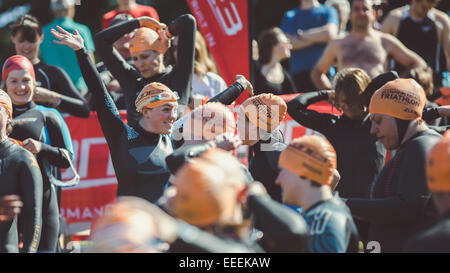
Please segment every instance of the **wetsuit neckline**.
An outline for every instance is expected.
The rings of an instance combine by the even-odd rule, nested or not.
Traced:
[[[338,197],[339,197],[338,193],[335,192],[332,197],[333,198],[322,200],[320,200],[314,204],[309,208],[302,213],[302,214],[306,214],[318,206],[322,204],[327,202],[331,202],[337,198]]]
[[[1,141],[0,142],[0,156],[3,156],[3,153],[14,143],[8,139],[10,138],[5,139],[7,140]]]
[[[37,106],[36,105],[33,101],[31,101],[27,103],[22,105],[17,105],[13,104],[13,117],[14,117],[18,116],[31,109]]]
[[[399,146],[397,150],[398,151],[404,148],[409,142],[418,137],[423,135],[428,134],[431,132],[435,132],[429,129],[427,129],[422,131],[421,131],[417,133],[412,136],[404,143]]]
[[[145,82],[153,82],[159,80],[161,77],[162,76],[168,73],[172,70],[172,65],[167,65],[162,72],[154,75],[148,78],[143,78]],[[174,91],[176,91],[175,89]]]
[[[147,138],[155,138],[155,139],[159,138],[160,134],[149,132],[144,129],[140,124],[138,124],[133,127],[140,135],[141,135]]]

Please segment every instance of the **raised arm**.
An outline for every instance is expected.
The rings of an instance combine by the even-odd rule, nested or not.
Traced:
[[[290,116],[297,122],[301,125],[308,128],[324,133],[328,129],[336,122],[337,116],[330,114],[322,113],[312,110],[307,110],[308,106],[317,102],[329,99],[329,95],[333,91],[322,90],[324,91],[320,91],[312,92],[301,94],[288,102],[287,103],[288,108],[287,111]]]
[[[93,95],[95,99],[95,105],[101,127],[109,145],[114,145],[120,140],[121,130],[127,130],[128,126],[123,121],[121,117],[100,76],[95,66],[84,48],[83,39],[76,30],[74,35],[59,27],[58,30],[52,30],[52,34],[59,40],[54,42],[56,43],[69,46],[75,51],[81,70],[84,79],[90,91]]]

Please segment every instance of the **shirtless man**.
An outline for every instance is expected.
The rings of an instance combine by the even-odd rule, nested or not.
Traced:
[[[382,23],[381,31],[388,33],[398,38],[404,45],[424,58],[427,63],[436,73],[443,69],[450,71],[450,20],[448,15],[441,11],[434,8],[440,0],[411,0],[411,4],[392,10]],[[439,56],[440,52],[439,48],[442,48],[446,58],[446,67],[439,64]],[[427,41],[425,44],[423,41]]]
[[[348,67],[355,67],[364,69],[368,74],[372,78],[386,71],[388,55],[391,55],[397,62],[410,69],[420,66],[426,66],[426,64],[420,56],[408,49],[396,38],[392,35],[380,32],[372,28],[372,24],[375,16],[371,0],[353,0],[350,17],[352,25],[351,32],[343,37],[340,37],[329,42],[322,56],[315,66],[311,74],[311,77],[317,89],[331,89],[331,84],[326,74],[330,66],[337,62],[337,69],[341,70]]]

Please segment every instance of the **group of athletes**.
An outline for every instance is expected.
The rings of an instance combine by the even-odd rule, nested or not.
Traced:
[[[202,104],[190,109],[191,85],[194,70],[196,19],[186,13],[167,25],[149,17],[129,18],[95,34],[95,43],[98,54],[123,91],[128,123],[123,121],[112,97],[77,31],[71,33],[59,26],[51,31],[57,44],[74,50],[109,149],[118,184],[116,201],[91,226],[89,252],[169,252],[248,253],[301,252],[320,253],[362,252],[365,244],[376,241],[382,252],[423,251],[449,251],[450,171],[450,134],[445,126],[428,126],[426,122],[448,114],[448,106],[424,110],[427,101],[423,87],[412,78],[401,78],[393,71],[370,76],[363,69],[355,67],[341,69],[334,78],[333,89],[303,93],[287,102],[277,95],[261,92],[254,96],[252,84],[240,74],[232,85]],[[58,110],[85,117],[89,109],[83,96],[71,94],[61,95],[36,85],[39,75],[46,71],[48,83],[70,85],[70,81],[56,69],[40,62],[37,50],[20,48],[22,42],[40,39],[39,24],[25,16],[14,25],[12,38],[18,52],[3,63],[0,107],[0,252],[62,252],[59,237],[61,230],[58,204],[61,169],[73,167],[74,154],[67,126]],[[285,144],[279,126],[287,114],[302,125],[322,134],[301,136]],[[126,61],[113,46],[116,41],[133,31],[129,49],[134,65]],[[308,109],[309,105],[325,99],[342,111],[342,115],[327,114]],[[176,64],[165,67],[163,57],[175,36],[178,40]],[[252,148],[248,165],[241,164],[234,153],[241,144]],[[237,119],[229,106],[244,92],[250,97],[238,106]],[[36,92],[45,103],[44,107],[35,100]]]

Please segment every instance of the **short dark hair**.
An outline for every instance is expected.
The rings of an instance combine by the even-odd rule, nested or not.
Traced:
[[[35,42],[37,39],[37,37],[41,36],[43,33],[42,27],[40,23],[36,17],[27,14],[19,18],[16,22],[11,25],[11,33],[14,38],[17,34],[21,33],[21,37],[23,41],[24,40],[31,42]]]

